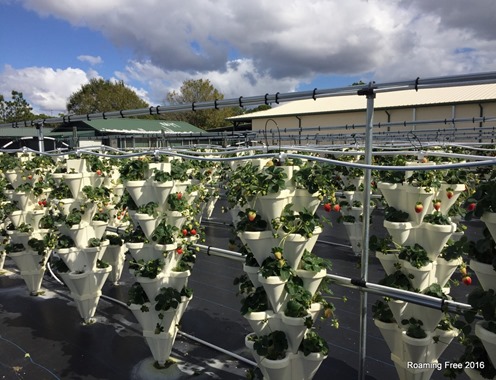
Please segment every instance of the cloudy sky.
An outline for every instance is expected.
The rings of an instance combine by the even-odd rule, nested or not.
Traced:
[[[64,111],[67,98],[93,77],[122,80],[151,105],[164,104],[167,92],[179,88],[184,80],[206,78],[228,98],[263,94],[345,86],[359,80],[381,82],[465,73],[496,71],[496,0],[345,0],[139,0],[0,0],[0,93],[8,98],[12,90],[21,91],[36,111],[55,116]]]

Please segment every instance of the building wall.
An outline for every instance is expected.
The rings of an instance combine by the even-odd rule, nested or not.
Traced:
[[[388,109],[374,109],[374,133],[378,136],[391,132],[402,133],[427,133],[427,138],[434,139],[454,135],[455,129],[458,134],[462,132],[474,136],[480,132],[480,127],[493,127],[496,122],[487,122],[482,124],[471,119],[480,117],[481,109],[479,103],[469,103],[465,104],[428,106]],[[252,124],[252,130],[257,132],[257,140],[263,143],[265,139],[265,129],[270,144],[277,144],[279,133],[283,142],[296,143],[315,142],[316,136],[320,139],[327,138],[329,142],[336,142],[346,139],[349,143],[351,134],[363,134],[366,121],[366,110],[343,112],[298,116],[289,116],[253,119]],[[496,117],[496,102],[481,104],[483,117]],[[453,119],[469,119],[466,121],[452,123]],[[381,125],[388,122],[400,124],[398,125]],[[424,123],[427,121],[440,121],[436,123]],[[410,123],[404,126],[404,122]],[[301,124],[301,131],[298,129]],[[412,123],[416,121],[420,123]]]

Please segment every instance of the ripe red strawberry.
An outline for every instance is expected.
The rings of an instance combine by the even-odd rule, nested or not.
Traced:
[[[102,175],[102,171],[99,169],[97,169],[96,172],[97,175],[100,176]]]
[[[248,220],[251,222],[253,222],[256,217],[257,213],[256,215],[256,212],[252,211],[249,211],[248,214]]]
[[[190,234],[193,236],[195,236],[197,233],[196,229],[191,229]]]
[[[466,285],[468,286],[471,285],[472,281],[471,277],[467,276],[466,276],[462,278],[462,282]]]
[[[422,203],[421,202],[417,202],[415,206],[415,211],[416,213],[420,213],[423,211],[423,207],[424,208]]]
[[[433,206],[436,211],[439,211],[441,207],[441,202],[440,200],[437,200],[433,201]]]
[[[41,207],[43,204],[43,203],[40,199],[40,201],[38,201],[38,203]]]
[[[450,199],[454,196],[454,194],[453,190],[447,190],[446,193],[447,198]]]
[[[179,192],[175,195],[177,195],[177,199],[180,200],[182,199],[183,194],[180,192]]]
[[[183,255],[183,251],[182,247],[178,247],[176,250],[177,254],[181,255],[182,253]]]
[[[30,180],[32,180],[33,176],[32,175],[28,175],[27,178]]]
[[[47,206],[47,201],[45,198],[42,202],[43,206]]]
[[[470,203],[469,203],[467,207],[467,211],[472,212],[470,211],[474,211],[476,207],[476,203],[474,202]]]
[[[187,236],[188,234],[188,233],[187,229],[182,229],[182,232],[183,236]]]
[[[325,203],[324,205],[324,209],[326,212],[330,212],[331,210],[331,204],[329,203]]]
[[[339,204],[335,204],[333,207],[333,211],[338,212],[341,210],[341,206]]]

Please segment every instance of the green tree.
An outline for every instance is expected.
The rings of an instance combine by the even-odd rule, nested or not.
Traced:
[[[224,95],[213,86],[209,80],[200,79],[198,80],[187,80],[183,82],[179,92],[173,91],[169,92],[166,99],[167,103],[171,105],[196,103],[199,102],[209,102],[224,99]],[[171,114],[167,113],[167,118],[187,122],[199,128],[208,129],[223,127],[230,125],[230,123],[224,119],[241,113],[239,107],[228,108],[188,111]]]
[[[37,118],[32,112],[32,108],[23,96],[22,92],[12,90],[11,95],[11,100],[6,100],[3,95],[0,95],[0,121],[4,123],[16,122],[17,121],[33,120]]]
[[[71,95],[68,100],[66,108],[69,113],[78,114],[83,114],[124,110],[130,109],[145,108],[149,106],[146,102],[141,99],[133,90],[125,86],[124,81],[113,82],[109,80],[105,80],[100,78],[93,78],[89,83],[82,86],[81,89]]]

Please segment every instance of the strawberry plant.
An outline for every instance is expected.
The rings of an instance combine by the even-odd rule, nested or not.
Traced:
[[[162,313],[171,309],[177,309],[181,301],[181,293],[173,287],[162,287],[159,292],[155,298],[156,303],[155,306],[155,310],[159,312],[158,317],[161,322],[164,318],[164,314]],[[155,330],[155,334],[159,334],[164,331],[164,327],[162,325],[160,321],[156,326]]]
[[[251,231],[266,231],[268,228],[268,223],[264,220],[263,220],[259,214],[257,214],[256,210],[250,209],[245,210],[247,211],[240,211],[238,214],[239,221],[236,225],[235,230],[236,232]]]
[[[163,259],[156,259],[150,260],[145,262],[144,259],[135,260],[134,258],[129,261],[129,269],[134,270],[137,276],[146,277],[152,279],[156,278],[157,276],[162,270],[164,266],[164,262]]]
[[[100,239],[94,238],[90,238],[87,243],[88,247],[100,247],[101,243]]]
[[[53,187],[53,189],[50,193],[50,198],[59,200],[62,199],[67,199],[72,198],[72,194],[68,185],[64,182],[60,182],[57,186]]]
[[[385,216],[385,220],[391,222],[407,222],[409,219],[409,213],[404,211],[398,210],[391,206],[389,206],[385,208],[384,212]]]
[[[260,267],[260,274],[265,278],[272,276],[276,276],[280,277],[283,281],[289,279],[293,273],[291,268],[284,258],[278,258],[274,255],[265,259]],[[280,252],[283,250],[280,248],[275,252]]]
[[[137,213],[144,214],[155,217],[155,218],[159,216],[158,207],[159,207],[158,203],[154,202],[148,202],[147,204],[139,206],[137,209]]]
[[[312,326],[313,322],[312,318],[310,316],[307,321],[308,311],[312,302],[312,295],[303,287],[303,283],[301,279],[296,277],[292,277],[285,285],[285,288],[290,298],[286,305],[284,312],[285,315],[289,317],[300,318],[305,318],[305,325],[309,328]]]
[[[164,182],[172,181],[173,179],[172,175],[170,173],[160,170],[155,169],[154,171],[154,175],[153,177],[154,181],[161,183],[166,183]]]
[[[157,226],[153,232],[151,236],[151,240],[156,243],[161,245],[172,244],[175,242],[175,237],[177,233],[177,227],[167,224],[164,218]]]
[[[146,293],[139,282],[134,282],[136,283],[132,284],[128,291],[128,298],[127,302],[126,302],[128,306],[132,304],[142,305],[141,311],[144,312],[148,311],[148,308],[144,304],[148,302],[149,302],[148,295],[147,297]]]
[[[412,266],[416,268],[420,268],[432,262],[428,256],[427,253],[423,247],[416,243],[414,246],[405,246],[399,251],[398,258],[409,262]]]
[[[381,300],[377,300],[372,306],[372,312],[373,318],[382,322],[387,323],[394,323],[395,319],[391,310],[387,302],[385,302]]]
[[[177,211],[182,213],[184,215],[188,210],[189,212],[190,206],[188,202],[185,198],[182,193],[178,192],[172,194],[169,194],[167,201],[168,207],[170,211]]]
[[[312,353],[320,353],[325,356],[327,356],[329,352],[329,348],[326,340],[319,336],[315,330],[311,329],[306,333],[304,338],[300,344],[299,351],[302,351],[305,356],[307,356]]]
[[[269,305],[266,293],[263,287],[257,287],[253,292],[249,293],[241,299],[241,305],[242,305],[240,310],[242,315],[253,312],[258,312],[265,311],[269,309]]]
[[[288,342],[285,333],[282,331],[277,330],[263,336],[258,336],[254,338],[254,348],[258,355],[270,360],[280,360],[286,357],[286,351],[288,348]]]
[[[280,217],[271,221],[274,230],[282,229],[287,234],[298,234],[305,238],[310,238],[317,227],[322,227],[319,217],[310,213],[306,210],[299,212],[292,211],[292,204],[290,203],[284,207]]]
[[[449,240],[446,245],[442,250],[440,256],[441,257],[448,261],[457,259],[461,257],[467,253],[469,249],[469,244],[468,240],[466,236],[462,236],[458,241]]]
[[[436,225],[451,225],[451,220],[440,212],[438,211],[434,211],[433,213],[429,214],[428,214],[423,218],[424,222]]]
[[[96,203],[97,202],[101,202],[108,203],[110,200],[111,191],[107,187],[103,186],[94,187],[94,186],[87,185],[82,188],[82,192],[86,198],[87,199],[92,202]]]
[[[25,251],[25,248],[23,244],[17,243],[9,243],[5,245],[4,249],[7,254],[12,253]]]
[[[407,290],[412,291],[414,290],[410,280],[404,273],[398,270],[391,274],[386,276],[378,282],[381,285],[387,286],[399,289]]]
[[[467,254],[470,258],[482,263],[491,265],[496,269],[496,246],[494,241],[492,237],[487,228],[483,229],[484,238],[480,239],[476,241],[470,241],[468,248]]]
[[[300,261],[299,268],[308,271],[315,272],[319,272],[323,269],[332,269],[332,264],[330,260],[318,256],[307,250],[305,250]]]
[[[75,243],[73,239],[70,237],[66,235],[62,235],[57,239],[56,248],[63,249],[75,247]]]
[[[427,337],[427,335],[422,326],[423,326],[423,322],[420,320],[412,317],[408,319],[403,319],[401,322],[402,325],[406,327],[406,335],[407,335],[413,338],[422,339]]]
[[[102,210],[104,211],[97,211],[94,215],[92,219],[93,221],[97,221],[108,222],[110,218],[109,212],[106,210]]]
[[[273,166],[269,166],[271,167],[266,167],[260,172],[256,175],[258,182],[258,194],[263,196],[269,194],[277,193],[285,188],[285,180],[287,179],[287,175],[281,167]]]
[[[144,243],[148,242],[148,241],[140,226],[139,226],[134,229],[130,226],[131,227],[127,228],[123,235],[123,238],[126,243]]]
[[[80,223],[81,223],[82,217],[84,213],[80,208],[73,208],[66,217],[64,221],[67,226],[71,227]]]
[[[141,159],[129,159],[123,162],[119,169],[120,177],[123,181],[135,181],[146,180],[149,167],[148,161]]]
[[[103,239],[109,240],[109,245],[112,246],[122,246],[123,244],[123,239],[120,235],[114,234],[107,234],[105,235],[104,235]]]

